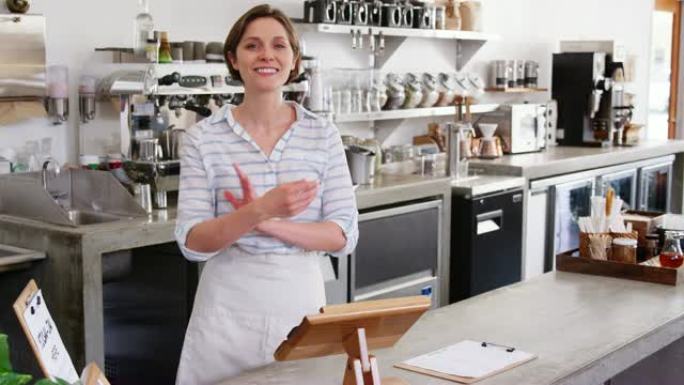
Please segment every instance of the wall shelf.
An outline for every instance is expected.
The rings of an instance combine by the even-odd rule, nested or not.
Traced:
[[[487,88],[484,90],[488,92],[511,93],[527,93],[542,92],[546,92],[549,90],[545,88],[532,88],[516,87],[514,88],[508,88],[504,89],[494,88]]]
[[[335,123],[342,123],[374,121],[400,119],[447,116],[455,116],[457,112],[455,106],[447,106],[445,107],[417,108],[413,109],[385,110],[381,111],[339,115],[334,116]],[[494,111],[500,105],[496,104],[476,104],[471,106],[471,113],[482,113]]]
[[[419,38],[450,40],[456,43],[456,69],[461,70],[470,59],[487,41],[498,39],[498,35],[472,31],[423,29],[379,27],[375,26],[348,25],[317,23],[306,23],[300,20],[295,23],[298,32],[303,33],[309,32],[314,33],[343,34],[356,36],[368,39],[372,36],[376,39],[385,41],[385,50],[378,52],[368,52],[372,59],[372,67],[380,69],[394,53],[406,38],[412,37]],[[380,43],[376,43],[377,48]],[[369,43],[364,45],[368,47]]]
[[[370,26],[330,24],[320,23],[312,23],[296,22],[296,28],[301,32],[315,32],[345,34],[351,34],[352,31],[360,30],[362,34],[367,35],[369,32],[374,35],[378,35],[381,33],[385,36],[408,37],[431,38],[435,38],[459,40],[484,41],[493,40],[499,37],[496,35],[472,31],[448,30],[417,29],[411,28],[397,28]]]

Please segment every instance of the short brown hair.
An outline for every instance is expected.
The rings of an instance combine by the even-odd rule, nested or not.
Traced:
[[[271,18],[276,20],[283,26],[286,31],[288,39],[294,54],[295,60],[294,67],[287,80],[287,83],[291,82],[299,73],[301,61],[301,55],[298,37],[293,24],[287,15],[285,15],[282,11],[267,4],[262,4],[254,7],[249,10],[238,19],[231,29],[224,43],[224,55],[230,73],[232,78],[238,80],[243,81],[238,70],[232,67],[229,57],[231,53],[233,57],[237,57],[237,48],[239,43],[243,36],[248,25],[253,21],[260,18]]]

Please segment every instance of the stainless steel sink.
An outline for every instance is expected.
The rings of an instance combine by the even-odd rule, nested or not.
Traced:
[[[0,273],[7,271],[17,270],[25,267],[31,263],[46,258],[45,253],[34,250],[26,249],[3,244],[0,244]]]
[[[78,226],[85,225],[104,223],[112,222],[120,220],[129,219],[134,218],[130,216],[122,216],[100,212],[85,211],[79,210],[68,210],[68,219]]]
[[[48,172],[47,189],[43,188],[41,173],[12,174],[0,176],[0,213],[14,216],[35,219],[50,223],[74,227],[111,222],[145,216],[148,215],[110,172],[78,169],[69,169],[58,173]]]

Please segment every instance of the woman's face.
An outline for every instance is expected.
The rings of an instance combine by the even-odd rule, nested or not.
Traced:
[[[247,27],[238,45],[236,52],[236,58],[229,54],[229,59],[233,67],[239,71],[246,88],[259,91],[271,91],[276,90],[286,83],[295,62],[294,53],[288,39],[286,30],[278,21],[272,18],[259,18],[252,21]]]

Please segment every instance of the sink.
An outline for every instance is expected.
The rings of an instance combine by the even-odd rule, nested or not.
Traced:
[[[47,189],[43,188],[41,172],[0,175],[0,213],[20,217],[34,219],[49,223],[74,227],[111,222],[147,216],[145,211],[111,173],[104,171],[77,169],[68,169],[58,173],[52,171],[48,172]]]
[[[3,244],[0,244],[0,273],[24,268],[32,262],[41,260],[46,258],[45,253],[39,251],[26,249]]]
[[[78,226],[103,223],[114,222],[120,220],[128,219],[132,219],[134,217],[126,216],[122,216],[116,215],[100,212],[86,211],[80,210],[70,210],[67,212],[69,220]]]

